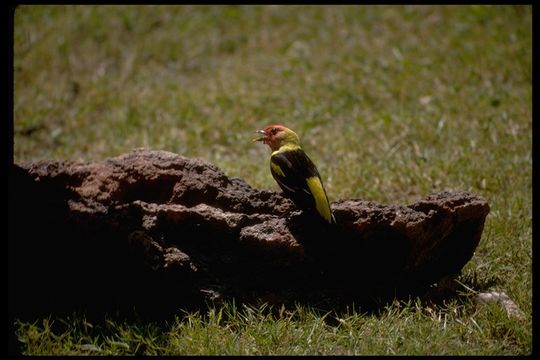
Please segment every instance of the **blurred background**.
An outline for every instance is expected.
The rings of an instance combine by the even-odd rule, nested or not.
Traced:
[[[225,170],[229,175],[242,177],[254,186],[277,188],[268,173],[268,148],[250,142],[254,131],[272,123],[282,123],[299,133],[305,149],[317,164],[332,198],[359,197],[382,201],[408,201],[428,191],[448,187],[485,190],[512,184],[513,173],[527,171],[531,161],[531,9],[526,7],[482,6],[20,6],[15,12],[14,64],[15,95],[14,118],[16,163],[41,159],[100,160],[140,147],[171,151],[185,156],[204,158]]]

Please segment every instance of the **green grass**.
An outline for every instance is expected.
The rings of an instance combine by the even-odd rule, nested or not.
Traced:
[[[231,176],[241,177],[255,187],[278,189],[268,171],[268,148],[250,142],[254,131],[270,123],[284,123],[300,135],[304,148],[320,169],[330,200],[357,198],[379,202],[406,204],[444,188],[468,190],[486,197],[492,209],[476,254],[463,270],[462,279],[481,288],[485,283],[508,294],[525,314],[525,320],[511,320],[497,306],[477,305],[471,300],[433,310],[417,302],[395,302],[378,314],[352,314],[333,326],[311,308],[298,308],[267,317],[259,308],[219,320],[220,308],[208,314],[194,313],[162,323],[126,324],[117,319],[89,329],[81,325],[83,314],[70,320],[58,318],[38,319],[36,324],[18,322],[16,328],[26,354],[86,354],[94,343],[101,354],[141,353],[176,354],[526,354],[532,352],[532,10],[530,6],[136,6],[23,6],[16,9],[14,41],[14,154],[16,163],[44,159],[101,160],[142,146],[209,160]],[[55,331],[50,323],[67,322]],[[225,304],[226,313],[233,305]]]
[[[211,307],[205,315],[198,312],[182,314],[163,324],[113,321],[108,319],[100,325],[95,326],[80,315],[61,320],[58,324],[48,318],[38,324],[19,323],[18,334],[20,341],[27,347],[29,355],[59,354],[125,355],[130,354],[159,355],[188,354],[193,355],[228,355],[232,354],[249,355],[303,355],[336,354],[343,355],[388,354],[480,355],[525,353],[530,346],[529,334],[514,320],[508,319],[501,309],[495,306],[484,306],[474,309],[466,308],[454,302],[447,304],[444,309],[423,306],[418,300],[405,303],[396,302],[375,314],[360,314],[354,311],[339,316],[331,313],[322,313],[310,308],[298,307],[289,311],[284,308],[270,309],[265,306],[243,306],[240,310],[231,302],[219,308]],[[55,326],[59,334],[54,331]]]

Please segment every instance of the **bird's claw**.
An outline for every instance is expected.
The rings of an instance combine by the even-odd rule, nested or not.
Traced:
[[[302,211],[300,210],[293,210],[289,212],[285,215],[285,218],[287,222],[291,222],[292,219],[301,215],[302,213]]]

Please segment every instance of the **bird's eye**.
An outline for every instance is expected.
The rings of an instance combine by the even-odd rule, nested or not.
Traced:
[[[276,128],[272,128],[271,130],[272,134],[273,134],[277,133],[278,129]]]

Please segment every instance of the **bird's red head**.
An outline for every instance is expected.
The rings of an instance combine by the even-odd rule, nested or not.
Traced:
[[[279,148],[284,145],[299,145],[299,139],[296,133],[286,127],[282,125],[269,125],[264,128],[264,130],[255,131],[263,136],[254,139],[253,141],[261,141],[266,144],[270,147],[273,152]]]

